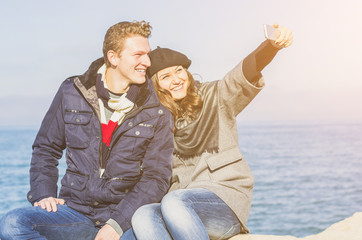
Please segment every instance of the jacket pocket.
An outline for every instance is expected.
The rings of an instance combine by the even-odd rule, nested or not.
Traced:
[[[139,125],[134,127],[130,129],[126,132],[125,131],[124,136],[139,138],[146,138],[148,139],[153,137],[154,133],[154,127],[150,127],[144,126],[145,124],[141,125]]]
[[[132,189],[136,183],[138,183],[141,177],[142,176],[138,176],[136,177],[118,178],[114,178],[110,179],[109,184],[110,182],[110,187],[111,191],[113,194],[117,194],[126,193]]]
[[[130,142],[130,144],[125,148],[133,148],[128,152],[131,153],[129,156],[124,156],[127,158],[136,160],[141,161],[145,153],[150,142],[154,135],[154,131],[155,131],[154,127],[136,126],[124,133],[124,136],[126,140]]]
[[[211,172],[235,162],[241,160],[243,157],[239,150],[235,148],[231,148],[231,149],[221,152],[206,159],[206,161]]]
[[[108,200],[109,201],[113,203],[119,203],[130,190],[132,190],[135,185],[135,184],[139,182],[140,177],[137,177],[133,178],[113,178],[108,181],[110,193]]]
[[[73,199],[71,200],[78,203],[83,203],[85,200],[85,188],[88,180],[88,176],[69,171],[68,170],[61,181],[62,187],[60,192],[60,196]]]
[[[93,114],[94,113],[86,111],[70,110],[66,110],[64,116],[65,127],[66,145],[72,148],[83,149],[89,147],[90,132],[91,133],[90,121]]]
[[[243,159],[243,157],[238,148],[231,148],[231,149],[221,152],[207,159],[206,160],[209,169],[209,173],[210,177],[213,181],[226,183],[227,182],[229,183],[227,184],[236,188],[252,188],[254,181],[251,171],[247,164]]]
[[[62,184],[70,188],[75,190],[80,191],[84,190],[85,187],[88,180],[88,176],[84,175],[69,171],[67,171],[63,178],[61,182]]]

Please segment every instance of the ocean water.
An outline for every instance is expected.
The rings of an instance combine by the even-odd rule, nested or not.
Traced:
[[[290,235],[301,237],[321,232],[330,225],[353,215],[353,213],[362,211],[362,124],[317,124],[285,123],[281,124],[273,123],[239,123],[238,128],[239,132],[240,148],[254,175],[255,179],[254,194],[250,216],[247,225],[252,233],[257,234]],[[11,209],[29,205],[26,199],[26,194],[29,188],[29,167],[31,155],[31,147],[38,129],[12,129],[0,128],[0,217]],[[60,175],[64,174],[65,164],[62,158],[59,165]]]

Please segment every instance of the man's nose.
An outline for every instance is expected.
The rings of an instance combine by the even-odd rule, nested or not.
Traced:
[[[146,56],[145,54],[142,60],[142,64],[147,67],[150,67],[151,66],[151,62],[149,57],[147,53]]]

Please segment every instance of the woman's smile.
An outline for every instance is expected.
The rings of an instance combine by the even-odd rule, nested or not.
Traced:
[[[161,88],[169,91],[174,99],[177,100],[183,99],[187,94],[187,90],[189,82],[189,79],[186,70],[181,66],[172,66],[159,71],[157,74],[158,74],[159,84]]]

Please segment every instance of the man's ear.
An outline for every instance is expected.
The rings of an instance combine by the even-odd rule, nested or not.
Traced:
[[[110,62],[112,66],[117,66],[118,64],[119,58],[118,54],[114,51],[113,50],[109,50],[107,53],[107,57],[109,62]]]

